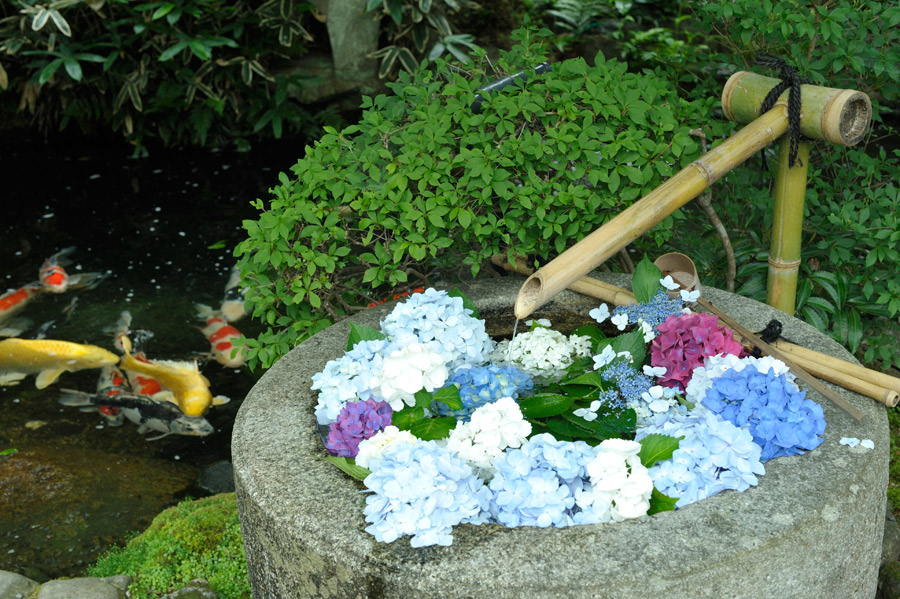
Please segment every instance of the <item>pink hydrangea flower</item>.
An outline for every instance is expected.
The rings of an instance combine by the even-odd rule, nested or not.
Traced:
[[[731,330],[718,324],[717,316],[709,314],[691,313],[693,314],[671,315],[657,327],[659,334],[651,343],[651,364],[655,367],[666,367],[666,373],[657,379],[657,383],[664,386],[685,389],[696,367],[703,365],[705,358],[724,353],[739,356],[744,348],[736,341]]]

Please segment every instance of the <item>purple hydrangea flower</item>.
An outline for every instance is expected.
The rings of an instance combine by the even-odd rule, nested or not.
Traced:
[[[393,411],[387,402],[370,399],[365,401],[349,402],[344,405],[336,421],[329,425],[329,433],[326,440],[326,449],[334,455],[353,458],[357,456],[359,443],[363,440],[371,437],[380,430],[391,424]]]
[[[738,426],[748,427],[754,439],[762,448],[762,460],[766,461],[772,458],[799,454],[817,447],[823,440],[825,425],[824,413],[820,405],[813,401],[805,398],[805,391],[801,391],[782,374],[777,375],[772,372],[760,373],[754,365],[748,365],[742,371],[728,370],[711,381],[712,386],[707,392],[701,404]]]

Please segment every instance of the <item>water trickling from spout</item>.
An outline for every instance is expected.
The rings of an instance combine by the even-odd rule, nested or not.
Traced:
[[[511,359],[512,345],[516,335],[517,328],[519,321],[518,317],[515,321],[513,329],[511,338],[508,345],[507,359],[507,363],[511,363]]]

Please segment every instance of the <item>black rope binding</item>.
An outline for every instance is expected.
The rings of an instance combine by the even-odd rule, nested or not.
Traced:
[[[806,78],[800,77],[795,68],[786,63],[783,59],[769,53],[760,52],[755,55],[755,64],[760,66],[780,69],[781,81],[769,91],[762,104],[761,114],[770,110],[778,98],[785,90],[790,88],[788,99],[788,126],[790,137],[789,160],[789,167],[793,167],[795,162],[803,163],[798,160],[799,141],[805,139],[800,130],[801,92],[801,84],[813,83]]]

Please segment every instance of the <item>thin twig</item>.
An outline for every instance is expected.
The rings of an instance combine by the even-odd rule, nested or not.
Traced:
[[[698,197],[698,202],[705,212],[709,220],[716,230],[722,242],[725,251],[727,262],[726,289],[730,292],[734,292],[736,270],[736,266],[733,248],[728,233],[712,205],[711,200],[712,195],[710,187]],[[702,154],[707,153],[707,140],[703,129],[692,129],[689,133],[700,140]]]
[[[634,265],[627,251],[627,247],[624,247],[619,250],[619,256],[623,263],[623,267],[627,273],[634,273]]]

